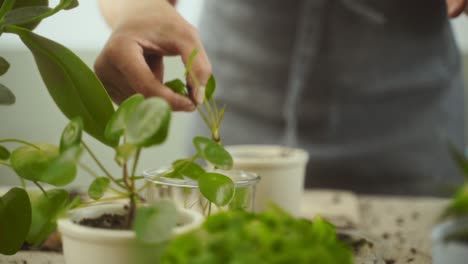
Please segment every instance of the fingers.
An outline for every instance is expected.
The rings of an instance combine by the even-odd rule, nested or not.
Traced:
[[[467,0],[446,0],[447,6],[447,12],[449,17],[451,18],[458,17],[467,7]]]
[[[121,39],[110,41],[103,54],[98,60],[95,67],[97,72],[104,68],[106,63],[113,66],[117,72],[115,75],[107,76],[107,78],[111,78],[116,75],[121,75],[123,80],[118,83],[119,88],[111,85],[110,89],[115,90],[109,94],[114,95],[116,102],[120,100],[119,96],[123,94],[130,94],[129,90],[143,94],[146,97],[157,96],[162,97],[167,100],[174,110],[179,111],[193,111],[195,106],[190,99],[175,93],[169,88],[164,86],[154,75],[143,54],[143,49],[135,42],[129,40],[128,36]],[[107,81],[107,83],[112,83],[112,81]],[[104,65],[101,69],[100,65]],[[104,76],[107,74],[100,74]]]
[[[212,72],[212,68],[205,50],[202,45],[197,31],[192,26],[188,35],[188,40],[180,42],[180,45],[178,46],[179,52],[185,65],[188,63],[190,56],[195,49],[198,49],[198,53],[195,57],[192,64],[190,69],[190,73],[187,77],[187,82],[190,88],[191,88],[190,93],[191,98],[198,104],[203,103],[205,92],[205,86]]]

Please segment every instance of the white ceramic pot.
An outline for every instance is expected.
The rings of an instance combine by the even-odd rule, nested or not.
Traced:
[[[452,236],[461,230],[468,231],[468,218],[463,218],[461,219],[452,220],[436,225],[432,232],[432,256],[434,264],[464,264],[468,263],[468,243],[449,239],[446,238]]]
[[[113,230],[87,227],[74,223],[84,218],[97,217],[105,213],[124,213],[124,209],[122,204],[103,204],[74,210],[70,213],[68,218],[58,219],[58,227],[62,237],[64,256],[66,264],[96,264],[111,263],[115,264],[146,263],[157,263],[157,258],[160,254],[165,243],[149,246],[137,242],[134,232],[129,230]],[[204,218],[198,213],[184,209],[179,209],[179,214],[178,225],[173,231],[173,235],[175,236],[191,230],[199,226]]]
[[[234,169],[251,171],[259,175],[261,179],[257,186],[255,201],[255,211],[260,212],[267,208],[271,201],[296,216],[300,216],[300,211],[301,203],[304,191],[304,183],[305,171],[309,156],[307,152],[301,149],[272,145],[235,145],[226,147],[233,157],[234,161]]]

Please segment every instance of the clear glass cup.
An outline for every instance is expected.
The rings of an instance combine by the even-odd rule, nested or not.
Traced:
[[[198,182],[190,178],[182,179],[168,178],[163,176],[168,172],[169,168],[163,168],[159,169],[149,169],[142,172],[148,182],[152,184],[146,189],[145,198],[148,202],[164,199],[168,199],[174,201],[179,206],[187,209],[191,209],[199,212],[206,216],[221,210],[238,209],[242,209],[248,211],[253,211],[255,202],[256,186],[260,179],[257,174],[240,170],[225,171],[217,170],[215,171],[231,178],[235,184],[235,193],[233,198],[226,206],[220,207],[210,203],[200,192],[198,186]]]

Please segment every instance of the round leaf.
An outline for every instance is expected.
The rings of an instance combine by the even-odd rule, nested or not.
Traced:
[[[114,141],[118,141],[119,139],[124,133],[126,129],[126,122],[131,112],[133,112],[136,106],[144,101],[144,96],[140,94],[136,94],[126,99],[121,105],[120,105],[107,124],[105,130],[105,137],[109,140]]]
[[[183,179],[183,176],[196,180],[199,179],[200,176],[205,173],[205,170],[199,165],[189,160],[179,160],[173,163],[174,173],[176,173],[182,176]]]
[[[13,93],[5,86],[1,84],[0,85],[0,105],[10,105],[15,103],[16,99]]]
[[[0,56],[0,76],[4,75],[8,70],[10,66],[10,65],[6,59]]]
[[[56,186],[63,186],[67,185],[72,182],[75,178],[77,173],[77,168],[76,163],[82,151],[81,146],[73,146],[62,153],[48,164],[47,168],[44,172],[39,175],[38,181],[50,184]]]
[[[7,148],[1,145],[0,146],[0,160],[8,160],[11,154]]]
[[[82,136],[82,131],[83,123],[82,118],[78,117],[73,119],[69,122],[69,123],[64,129],[62,133],[60,144],[60,152],[63,152],[69,148],[73,146],[80,145]]]
[[[143,207],[138,209],[135,218],[134,225],[134,229],[136,233],[137,239],[145,243],[158,243],[166,241],[171,238],[173,228],[177,225],[177,210],[174,204],[170,201],[162,200],[148,207]]]
[[[31,223],[31,204],[28,195],[24,189],[18,188],[12,188],[2,197],[0,197],[0,253],[2,254],[11,255],[16,253],[22,246],[28,233]]]
[[[32,201],[32,220],[30,229],[26,240],[31,244],[36,245],[40,243],[50,235],[56,228],[56,221],[59,216],[64,213],[70,202],[69,196],[68,192],[62,189],[54,189],[46,192],[47,196],[43,194]]]
[[[154,97],[148,99],[136,106],[136,108],[131,112],[126,125],[127,128],[126,133],[128,142],[141,146],[149,146],[162,143],[166,139],[170,119],[171,109],[168,103],[164,99]]]
[[[224,175],[217,173],[206,173],[201,175],[198,181],[200,191],[206,199],[215,204],[219,206],[224,206],[228,204],[234,196],[235,188],[234,182],[228,177]]]
[[[233,161],[232,157],[228,151],[224,149],[224,147],[218,144],[214,141],[208,138],[202,137],[195,137],[193,142],[200,155],[207,161],[211,164],[216,167],[224,170],[228,170],[232,169],[233,165]]]
[[[102,198],[102,197],[109,187],[110,183],[110,180],[106,177],[99,177],[94,180],[89,187],[88,192],[89,197],[95,200]]]
[[[210,100],[212,97],[215,91],[216,87],[216,83],[215,79],[213,75],[211,75],[207,82],[205,89],[205,94],[206,100]]]
[[[22,146],[14,150],[11,154],[10,159],[10,163],[13,169],[17,174],[19,176],[28,180],[37,181],[47,169],[53,160],[58,157],[59,152],[58,147],[53,145],[47,144],[37,144],[38,149],[31,146],[27,145]]]

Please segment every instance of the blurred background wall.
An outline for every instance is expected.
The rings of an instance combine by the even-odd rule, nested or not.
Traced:
[[[42,83],[31,54],[15,36],[7,36],[6,34],[0,37],[0,55],[6,58],[11,64],[10,70],[0,81],[12,89],[17,97],[17,103],[12,106],[0,106],[0,138],[14,137],[21,138],[36,142],[47,142],[58,143],[62,129],[67,123],[66,119],[57,109]],[[36,32],[61,43],[70,48],[91,66],[111,32],[101,17],[95,0],[80,0],[80,7],[69,11],[64,11],[40,24]],[[196,114],[180,113],[174,113],[170,136],[167,142],[160,147],[144,153],[139,169],[159,167],[175,159],[186,155],[185,147],[190,139],[187,133],[187,120]],[[190,22],[197,25],[203,0],[179,0],[178,9]],[[453,21],[458,41],[465,55],[465,61],[468,65],[468,20],[465,16]],[[168,58],[166,62],[166,79],[181,77],[183,73],[183,66],[178,58]],[[108,157],[102,161],[107,165],[113,165],[113,152],[91,138],[87,137],[86,139],[99,157]],[[0,168],[0,185],[12,185],[19,184],[18,180],[8,168]],[[74,184],[78,186],[84,186],[90,181],[92,177],[78,177]],[[117,172],[117,168],[112,166],[112,171]],[[58,1],[51,1],[52,5]],[[468,71],[464,71],[468,77]]]

